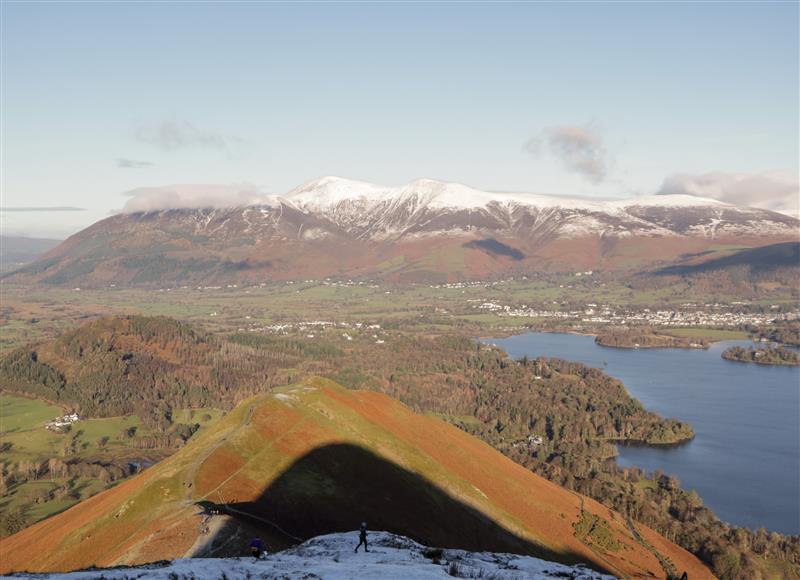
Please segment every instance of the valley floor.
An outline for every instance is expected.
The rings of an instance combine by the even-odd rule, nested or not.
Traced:
[[[579,566],[572,567],[525,556],[510,554],[433,549],[421,545],[405,537],[385,532],[369,533],[370,551],[354,553],[353,548],[358,543],[357,532],[325,535],[313,538],[293,548],[267,556],[259,560],[247,557],[235,558],[195,558],[181,559],[168,563],[126,568],[88,570],[69,573],[37,574],[18,574],[5,577],[11,579],[83,580],[89,579],[121,580],[131,578],[144,579],[165,579],[245,578],[282,579],[295,578],[329,580],[341,580],[355,578],[360,580],[401,578],[411,580],[423,580],[441,578],[490,578],[494,580],[510,580],[560,578],[569,578],[575,580],[601,580],[613,578]]]

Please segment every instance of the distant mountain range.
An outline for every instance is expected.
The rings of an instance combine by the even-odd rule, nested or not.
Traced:
[[[733,241],[739,246],[751,247],[798,239],[800,220],[764,209],[735,206],[714,200],[685,195],[662,195],[607,201],[521,193],[496,193],[477,190],[464,185],[424,179],[394,188],[329,176],[303,185],[282,196],[236,195],[237,207],[179,207],[182,200],[193,198],[203,205],[204,186],[174,186],[149,190],[151,203],[129,203],[129,211],[107,218],[74,235],[42,259],[21,269],[14,279],[57,284],[83,285],[130,284],[135,285],[249,282],[310,277],[375,277],[405,281],[456,280],[544,270],[568,270],[578,268],[633,269],[652,265],[669,266],[677,257]],[[217,194],[225,188],[207,186]]]
[[[7,272],[15,270],[33,261],[43,254],[57,246],[63,240],[38,238],[32,238],[17,236],[0,236],[0,272]]]

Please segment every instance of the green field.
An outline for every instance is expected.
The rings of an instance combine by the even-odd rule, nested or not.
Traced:
[[[33,399],[0,394],[0,433],[5,439],[6,435],[30,430],[34,428],[43,427],[44,423],[62,414],[62,409],[58,406],[49,404]]]
[[[154,461],[164,456],[165,452],[150,453],[136,448],[130,439],[120,437],[122,430],[136,426],[136,437],[151,436],[152,431],[143,426],[137,416],[85,419],[77,421],[67,433],[56,433],[45,429],[45,423],[65,413],[62,408],[42,401],[0,393],[0,443],[4,448],[0,457],[0,467],[5,469],[24,464],[42,464],[52,458],[68,461],[78,459],[87,461],[131,458],[146,458],[152,454]],[[11,509],[23,514],[26,522],[30,524],[60,512],[108,487],[109,483],[97,478],[76,476],[54,479],[41,476],[32,480],[0,486],[0,522]],[[173,415],[174,423],[199,423],[201,431],[217,422],[224,414],[222,410],[211,408],[176,410]],[[75,446],[65,453],[65,447],[74,440]],[[100,445],[101,438],[108,438],[105,445]]]
[[[675,328],[666,330],[665,333],[677,336],[697,338],[706,338],[713,341],[736,340],[745,340],[749,337],[748,333],[744,331],[723,329],[701,328]]]
[[[151,431],[142,424],[137,416],[84,419],[74,423],[70,432],[61,434],[50,431],[44,428],[45,423],[63,414],[63,410],[57,406],[33,399],[4,394],[0,394],[0,443],[11,443],[11,448],[3,453],[2,461],[32,460],[37,461],[59,455],[65,441],[73,436],[78,440],[76,457],[90,457],[107,450],[130,447],[129,443],[118,437],[124,428],[136,427],[137,436],[152,435]],[[203,428],[213,424],[225,413],[221,410],[212,408],[176,410],[173,415],[173,423],[197,423]],[[108,440],[104,450],[98,446],[98,440],[106,436]],[[203,419],[207,414],[211,419]]]
[[[30,460],[36,461],[60,455],[65,441],[73,437],[77,439],[78,456],[87,456],[98,451],[97,441],[102,437],[109,437],[108,446],[125,446],[116,438],[123,428],[135,426],[138,434],[143,435],[150,433],[141,427],[138,417],[93,418],[76,422],[68,433],[55,433],[44,428],[46,422],[64,414],[64,410],[56,406],[37,400],[4,394],[0,394],[0,435],[2,442],[11,444],[11,448],[3,453],[3,460],[8,461]]]
[[[178,423],[199,423],[202,429],[211,425],[218,420],[224,415],[224,411],[209,407],[208,408],[188,409],[181,409],[173,412],[173,422]],[[205,419],[206,415],[210,416],[210,419]]]

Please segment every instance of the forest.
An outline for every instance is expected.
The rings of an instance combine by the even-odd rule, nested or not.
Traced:
[[[768,365],[800,365],[800,354],[793,350],[784,347],[774,346],[759,348],[750,347],[746,348],[736,346],[725,349],[721,356],[727,360]]]
[[[761,328],[751,329],[753,337],[757,339],[764,339],[769,341],[787,345],[800,346],[800,321],[796,320],[787,323],[766,328]]]
[[[264,388],[285,383],[285,378],[271,375],[276,369],[291,366],[302,354],[283,356],[266,351],[259,351],[197,331],[186,324],[164,317],[129,316],[98,319],[53,340],[30,345],[13,350],[0,361],[0,379],[6,391],[30,395],[77,410],[84,416],[107,417],[136,414],[147,426],[165,431],[172,425],[171,414],[173,409],[215,406],[230,409],[240,400]]]
[[[594,340],[598,345],[619,348],[707,348],[710,343],[708,339],[701,337],[687,337],[658,333],[652,327],[646,326],[611,328],[600,332]]]

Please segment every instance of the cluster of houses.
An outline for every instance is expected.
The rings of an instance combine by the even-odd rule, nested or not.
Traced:
[[[74,412],[56,418],[46,423],[44,427],[48,430],[56,432],[62,432],[68,429],[71,425],[79,420],[79,415]]]
[[[348,322],[342,322],[316,320],[293,323],[279,323],[268,325],[252,324],[246,328],[239,328],[238,332],[245,332],[286,335],[298,331],[305,334],[306,338],[310,339],[314,339],[327,328],[340,329],[354,331],[372,331],[371,336],[374,340],[375,344],[385,344],[385,340],[380,337],[377,333],[381,331],[380,324],[370,324],[359,322],[352,323]],[[346,341],[352,341],[354,337],[350,332],[342,332],[341,335]]]
[[[526,446],[531,448],[535,448],[541,445],[544,441],[542,436],[530,434],[525,439],[512,443],[512,448],[517,448],[521,446]]]
[[[524,305],[518,306],[503,305],[497,302],[484,301],[477,304],[473,304],[473,308],[495,313],[499,316],[562,319],[569,319],[583,322],[621,324],[643,324],[661,326],[689,327],[693,326],[716,327],[738,327],[746,325],[766,325],[779,321],[796,320],[800,318],[800,312],[744,312],[736,305],[708,304],[692,308],[661,310],[653,310],[646,308],[641,310],[615,309],[607,305],[588,304],[581,309],[563,310],[551,310]]]
[[[315,321],[289,322],[264,325],[253,324],[245,330],[252,332],[258,332],[272,334],[285,334],[291,331],[296,331],[305,332],[323,329],[327,327],[349,329],[381,330],[380,324],[367,324],[360,322],[353,323],[341,321],[339,322],[333,321],[313,320]],[[244,332],[244,327],[238,330]],[[308,338],[314,338],[309,333]]]

